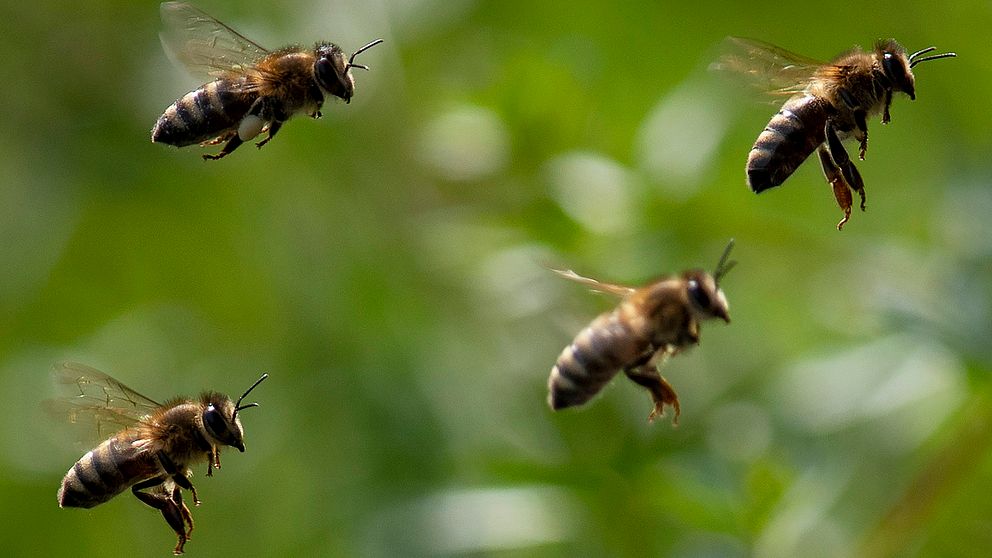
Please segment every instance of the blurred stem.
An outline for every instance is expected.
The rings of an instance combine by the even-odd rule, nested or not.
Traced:
[[[940,449],[909,484],[903,494],[893,505],[874,530],[867,534],[860,555],[869,558],[893,556],[908,549],[925,530],[925,526],[938,510],[939,502],[946,502],[945,497],[964,481],[989,453],[992,443],[992,395],[988,385],[973,396],[960,416],[955,429]]]

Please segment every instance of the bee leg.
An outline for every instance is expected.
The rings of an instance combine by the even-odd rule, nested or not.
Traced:
[[[185,532],[186,540],[190,540],[194,522],[190,511],[183,501],[181,491],[178,487],[173,488],[172,498],[173,502],[179,507],[183,520],[188,527]]]
[[[884,124],[890,123],[890,114],[889,110],[892,100],[892,89],[887,89],[885,93],[884,105],[883,114],[881,122]]]
[[[654,405],[653,409],[648,418],[649,422],[660,416],[664,416],[664,405],[670,405],[674,408],[673,425],[677,426],[680,413],[680,403],[674,388],[659,374],[656,364],[650,363],[646,365],[625,369],[624,372],[627,377],[650,392]]]
[[[237,132],[231,131],[224,134],[220,135],[215,138],[201,143],[200,146],[203,147],[209,146],[216,145],[223,143],[230,139]]]
[[[163,451],[159,451],[158,456],[159,460],[167,474],[178,486],[191,492],[195,506],[199,506],[201,502],[198,497],[195,489],[188,477],[186,476],[185,471],[181,471]]]
[[[266,138],[256,144],[256,147],[260,149],[260,148],[271,140],[282,126],[283,122],[278,120],[271,123],[268,129],[268,134]]]
[[[243,142],[238,134],[234,134],[217,155],[203,154],[202,156],[204,160],[217,160],[222,158],[229,154],[239,147]]]
[[[861,133],[860,147],[860,151],[859,155],[861,160],[864,160],[867,147],[867,135],[866,112],[863,108],[859,107],[858,103],[848,91],[842,89],[840,92],[841,99],[853,114],[853,117],[855,121],[856,131]],[[830,149],[833,150],[833,144]]]
[[[860,142],[860,146],[859,157],[861,161],[865,160],[865,155],[867,150],[868,136],[868,131],[866,119],[866,113],[862,109],[854,112],[854,117],[857,128],[862,132],[862,138]]]
[[[857,169],[851,160],[838,135],[832,123],[828,121],[825,127],[825,132],[829,153],[834,162],[843,172],[844,177],[851,188],[856,191],[860,192],[863,199],[863,195],[864,186],[863,181]]]
[[[838,230],[842,230],[842,228],[849,219],[851,214],[852,198],[851,192],[849,187],[843,176],[842,171],[836,165],[827,150],[821,146],[818,150],[821,164],[826,178],[832,187],[835,197],[840,207],[844,213],[844,217],[837,225]]]
[[[216,160],[222,158],[234,151],[243,143],[256,137],[266,126],[270,126],[269,139],[273,135],[272,128],[278,128],[274,121],[276,120],[283,121],[287,120],[288,116],[280,118],[285,112],[277,101],[270,97],[260,97],[252,105],[239,124],[235,134],[230,139],[218,155],[203,155],[203,159]]]
[[[860,207],[863,212],[866,205],[866,198],[863,180],[858,170],[849,157],[831,122],[829,120],[825,127],[825,132],[829,154],[832,159],[835,166],[840,168],[849,187],[858,193],[861,199]]]
[[[220,452],[219,448],[213,446],[211,450],[208,454],[208,470],[206,474],[207,477],[213,476],[213,469],[219,469],[221,465],[219,456]]]
[[[286,111],[283,103],[274,97],[260,97],[253,104],[239,126],[238,135],[244,141],[250,140],[263,131],[268,130],[268,136],[255,145],[260,148],[271,140],[290,115]]]
[[[164,518],[176,534],[178,539],[174,554],[178,555],[183,554],[183,548],[188,539],[184,521],[189,514],[188,510],[176,503],[176,499],[163,492],[155,493],[142,492],[143,490],[157,486],[161,486],[166,480],[162,477],[156,477],[136,484],[132,488],[132,493],[142,502],[151,507],[160,510]],[[193,521],[190,516],[190,523]]]

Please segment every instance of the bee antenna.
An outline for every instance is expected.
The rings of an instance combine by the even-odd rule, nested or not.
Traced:
[[[237,415],[238,411],[249,408],[259,406],[259,403],[255,402],[242,406],[241,403],[244,398],[257,386],[268,377],[268,373],[263,373],[261,377],[239,397],[235,405],[235,410],[232,416],[232,421]]]
[[[729,260],[728,262],[729,255],[734,245],[735,241],[732,237],[728,243],[718,263],[713,275],[715,284],[718,286],[721,278],[735,266],[738,262],[734,260]]]
[[[373,41],[367,44],[360,48],[352,54],[347,65],[348,68],[354,67],[359,68],[366,70],[370,70],[368,66],[359,64],[355,64],[354,61],[357,56],[358,55],[372,47],[384,42],[384,40],[380,38]]]
[[[956,57],[956,53],[952,52],[934,55],[921,58],[913,58],[921,54],[935,50],[935,47],[930,47],[914,53],[909,57],[911,69],[921,62],[945,58]]]

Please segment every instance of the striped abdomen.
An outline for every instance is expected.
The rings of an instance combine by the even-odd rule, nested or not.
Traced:
[[[181,147],[196,144],[215,139],[235,130],[257,97],[256,93],[244,89],[244,78],[238,80],[220,79],[208,83],[195,90],[188,93],[167,108],[157,121],[152,131],[152,141]]]
[[[60,507],[73,507],[90,508],[107,501],[140,481],[154,476],[160,473],[160,467],[155,457],[134,447],[133,442],[138,438],[132,430],[126,430],[100,444],[97,448],[85,454],[67,473],[58,492],[58,500]]]
[[[829,111],[833,109],[827,101],[807,94],[789,99],[772,119],[758,137],[748,156],[747,175],[748,184],[755,193],[782,184],[825,139],[824,129]]]
[[[585,403],[600,391],[621,369],[637,360],[649,347],[649,343],[641,341],[621,319],[622,306],[615,311],[602,314],[578,334],[571,344],[562,351],[549,377],[549,405],[556,410]]]

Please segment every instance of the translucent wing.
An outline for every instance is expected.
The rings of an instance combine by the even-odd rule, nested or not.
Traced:
[[[164,26],[160,36],[163,47],[169,57],[183,66],[194,76],[201,79],[211,80],[225,73],[242,72],[268,54],[269,51],[198,9],[184,2],[166,2],[161,4],[160,10]]]
[[[828,64],[789,51],[760,40],[737,37],[728,37],[722,46],[723,53],[719,61],[712,65],[711,69],[731,72],[741,76],[752,85],[772,94],[794,94],[802,91],[818,69]]]
[[[560,270],[552,269],[553,272],[566,279],[577,282],[586,286],[593,290],[600,292],[617,296],[622,298],[628,296],[637,290],[630,287],[602,282],[579,275],[572,270]]]
[[[85,437],[94,439],[107,438],[115,432],[134,425],[160,407],[159,403],[129,388],[117,380],[104,373],[85,365],[73,362],[63,362],[55,365],[53,375],[59,391],[62,397],[45,402],[49,411],[60,418],[85,429]]]

